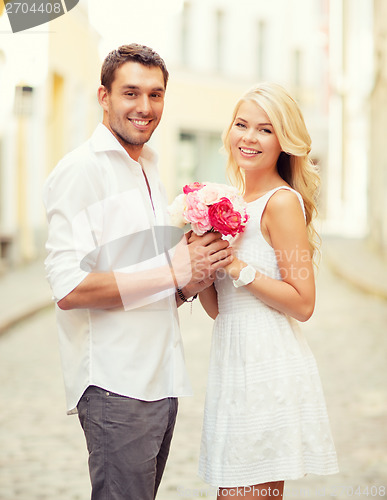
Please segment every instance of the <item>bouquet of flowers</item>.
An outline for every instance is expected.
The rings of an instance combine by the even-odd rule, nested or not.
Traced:
[[[202,235],[208,231],[217,231],[225,236],[229,235],[233,236],[244,231],[247,221],[249,217],[246,211],[246,204],[243,199],[238,193],[236,188],[222,184],[212,183],[208,182],[204,183],[195,182],[184,186],[182,194],[178,195],[174,201],[168,208],[172,224],[179,227],[182,227],[189,222],[193,231],[198,235]]]

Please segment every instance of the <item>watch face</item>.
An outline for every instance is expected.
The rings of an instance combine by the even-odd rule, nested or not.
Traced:
[[[245,267],[241,270],[241,271],[238,279],[234,281],[234,286],[238,287],[243,286],[244,286],[250,283],[254,280],[256,274],[256,270],[251,266],[249,265]]]
[[[239,279],[245,283],[246,284],[247,284],[253,281],[255,276],[256,272],[254,268],[250,266],[246,266],[248,267],[243,268],[240,274],[240,275]]]

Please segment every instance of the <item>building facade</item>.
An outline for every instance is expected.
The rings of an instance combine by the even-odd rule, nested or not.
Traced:
[[[49,172],[63,155],[87,138],[99,119],[99,107],[96,101],[96,82],[99,78],[100,62],[98,51],[98,35],[88,23],[87,2],[81,0],[77,8],[47,24],[19,33],[11,33],[8,19],[4,12],[0,13],[0,86],[2,90],[0,94],[0,264],[2,268],[27,262],[44,253],[44,243],[46,235],[46,225],[41,195],[43,183]]]
[[[260,2],[253,0],[191,0],[182,3],[181,8],[162,30],[169,35],[163,41],[163,56],[167,61],[171,76],[164,117],[155,143],[161,154],[161,165],[163,178],[171,195],[176,194],[185,182],[195,180],[225,181],[225,157],[220,154],[222,130],[228,125],[236,100],[257,82],[268,80],[277,82],[285,86],[300,104],[313,140],[313,156],[321,166],[322,170],[326,170],[327,156],[329,95],[328,90],[328,4],[326,0],[307,0]]]
[[[374,50],[373,54],[374,68],[374,74],[370,94],[370,118],[369,179],[368,200],[369,218],[369,238],[372,246],[387,260],[387,156],[386,141],[387,119],[387,3],[382,0],[374,0],[374,27],[373,32]]]
[[[299,102],[312,138],[312,155],[320,170],[322,182],[319,205],[322,232],[351,236],[369,236],[378,248],[386,252],[387,241],[386,172],[387,161],[384,145],[387,94],[386,87],[386,0],[274,0],[267,2],[252,0],[166,0],[162,7],[157,0],[149,0],[149,9],[139,15],[137,2],[127,0],[123,4],[133,13],[129,17],[109,9],[109,22],[123,30],[122,43],[138,42],[152,46],[166,61],[170,74],[163,119],[151,142],[160,155],[160,171],[171,201],[185,183],[196,180],[225,182],[225,157],[221,152],[221,134],[228,124],[237,99],[257,82],[268,80],[283,84]],[[93,1],[81,0],[75,9],[47,25],[16,35],[11,33],[7,17],[0,12],[0,172],[0,261],[25,262],[43,252],[46,224],[41,199],[41,189],[46,176],[60,158],[87,138],[102,116],[96,97],[101,61],[108,51],[98,52],[100,37],[90,23]]]
[[[368,221],[367,199],[369,195],[369,125],[369,113],[370,95],[374,72],[373,61],[373,42],[372,38],[373,16],[372,0],[330,0],[329,5],[329,136],[329,155],[326,180],[327,204],[327,211],[325,224],[327,231],[345,236],[363,237],[367,233]]]

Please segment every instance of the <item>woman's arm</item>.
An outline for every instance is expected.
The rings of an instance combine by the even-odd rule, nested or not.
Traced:
[[[214,285],[212,285],[203,290],[199,295],[200,302],[207,313],[212,319],[216,318],[218,314],[218,308],[217,293]]]
[[[257,270],[255,280],[246,286],[247,289],[266,304],[301,321],[307,321],[313,313],[315,302],[315,286],[313,266],[309,246],[304,216],[297,196],[292,192],[281,190],[276,193],[270,198],[262,218],[262,228],[275,252],[282,279],[282,281],[270,278]],[[241,270],[247,264],[235,258],[225,269],[232,279],[237,279]]]

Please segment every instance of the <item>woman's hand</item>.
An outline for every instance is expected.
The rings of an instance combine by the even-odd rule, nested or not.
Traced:
[[[229,264],[222,269],[226,272],[226,273],[232,280],[236,280],[239,276],[242,269],[247,266],[247,264],[236,257],[234,257],[233,261]]]

